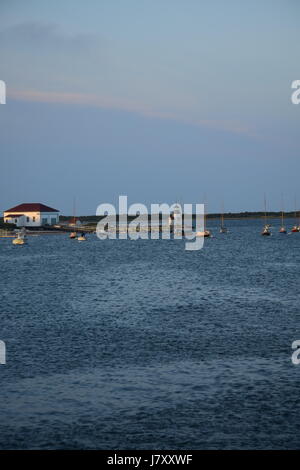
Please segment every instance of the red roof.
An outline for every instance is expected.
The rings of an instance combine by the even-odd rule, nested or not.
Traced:
[[[5,211],[3,212],[59,212],[58,210],[45,205],[40,203],[24,203],[19,205]]]

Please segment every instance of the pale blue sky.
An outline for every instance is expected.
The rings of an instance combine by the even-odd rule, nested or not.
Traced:
[[[300,106],[291,105],[291,81],[300,78],[299,55],[299,23],[300,3],[296,0],[225,1],[177,0],[51,0],[0,0],[0,79],[5,80],[8,93],[7,104],[0,106],[1,166],[1,210],[21,202],[43,202],[59,208],[65,213],[71,213],[73,196],[77,197],[78,212],[92,215],[100,202],[115,202],[119,194],[127,194],[130,202],[174,202],[175,198],[187,202],[201,202],[206,192],[210,211],[218,211],[223,200],[228,211],[259,210],[263,207],[263,192],[267,193],[270,209],[280,209],[281,191],[285,194],[286,206],[293,210],[300,172],[299,141]]]

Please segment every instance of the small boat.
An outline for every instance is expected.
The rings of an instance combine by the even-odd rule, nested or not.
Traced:
[[[219,232],[222,234],[224,234],[228,232],[228,231],[224,223],[224,204],[222,204],[221,222],[221,224]]]
[[[266,195],[264,195],[264,201],[265,215],[264,213],[265,224],[261,233],[262,236],[270,236],[271,234],[270,228],[270,224],[267,223],[267,210]]]
[[[197,231],[196,236],[200,236],[207,237],[207,238],[212,236],[212,235],[211,231],[206,228],[206,221],[207,217],[205,209],[206,203],[204,202],[204,231],[202,232],[198,232]],[[206,197],[204,197],[204,201],[205,201]]]
[[[74,226],[75,229],[76,225],[76,213],[75,196],[73,199],[73,222],[74,223],[70,224]],[[69,238],[72,239],[76,239],[77,237],[77,233],[78,232],[74,231],[70,233]]]
[[[77,240],[80,241],[86,241],[86,238],[84,233],[83,233],[79,236],[78,236]]]
[[[265,226],[262,231],[261,234],[261,235],[265,236],[269,236],[271,235],[271,231],[270,231],[268,226]]]
[[[24,245],[25,243],[25,239],[24,235],[23,235],[20,233],[18,233],[16,238],[13,239],[12,242],[14,245]]]
[[[287,231],[284,225],[284,208],[283,195],[283,193],[281,197],[282,199],[282,204],[281,221],[281,228],[279,229],[279,233],[286,234],[287,232]]]
[[[299,215],[297,212],[297,200],[295,195],[295,215],[296,223],[293,227],[292,226],[291,232],[296,233],[296,232],[300,232],[300,226],[298,225],[297,224],[298,217]]]
[[[211,237],[211,232],[208,230],[203,230],[205,231],[200,231],[196,233],[196,236],[199,237]]]

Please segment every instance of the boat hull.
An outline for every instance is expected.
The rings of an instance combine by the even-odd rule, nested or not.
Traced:
[[[14,245],[24,245],[25,243],[25,241],[24,240],[20,238],[15,238],[17,239],[13,239],[12,242]]]

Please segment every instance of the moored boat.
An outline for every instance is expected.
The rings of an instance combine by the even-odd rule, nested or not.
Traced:
[[[203,232],[197,232],[196,236],[202,236],[207,238],[212,237],[212,235],[211,231],[206,228],[206,218],[207,218],[206,214],[207,214],[205,209],[206,205],[206,202],[204,202],[204,230]],[[206,197],[204,197],[204,201],[206,200]]]
[[[83,233],[79,236],[78,236],[77,240],[80,241],[86,241],[86,238],[84,233]]]
[[[279,233],[284,234],[288,233],[287,232],[287,231],[284,225],[284,209],[283,194],[282,195],[282,204],[281,221],[281,226],[279,230]]]
[[[198,231],[196,234],[197,237],[211,237],[211,232],[209,230],[205,230],[203,231]]]
[[[73,203],[73,223],[68,225],[73,225],[75,229],[76,225],[76,209],[75,198],[74,196]],[[74,231],[70,233],[69,238],[72,239],[76,239],[77,237],[77,233],[78,232]]]
[[[264,217],[265,223],[263,229],[261,233],[262,236],[270,236],[271,234],[270,228],[270,224],[267,223],[267,210],[266,195],[264,195],[264,204],[265,212]]]
[[[300,223],[299,214],[297,212],[297,199],[295,195],[295,222],[296,222],[294,226],[292,227],[291,232],[294,233],[300,232],[300,226],[298,225],[297,224],[298,219]]]
[[[261,234],[261,235],[266,236],[270,236],[271,234],[271,232],[269,228],[267,227],[269,226],[265,226],[262,231]]]
[[[19,233],[18,233],[16,237],[16,239],[15,237],[12,241],[12,243],[15,245],[24,245],[25,243],[25,238],[23,234]]]
[[[228,232],[227,228],[224,223],[224,204],[222,204],[221,222],[221,224],[219,232],[222,234],[224,234]]]

